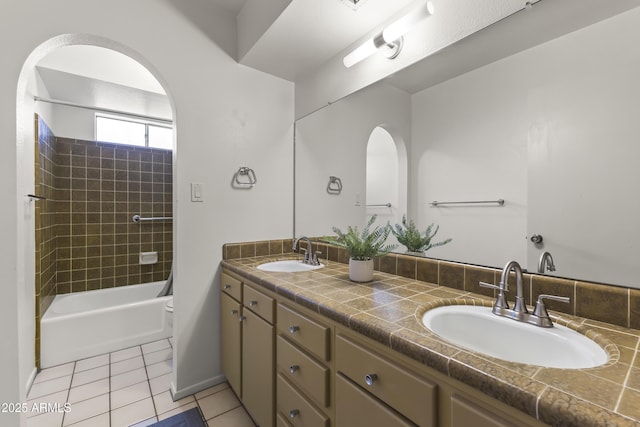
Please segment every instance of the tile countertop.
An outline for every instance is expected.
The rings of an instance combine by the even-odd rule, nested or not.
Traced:
[[[493,298],[375,271],[373,283],[359,284],[348,280],[348,265],[324,260],[325,267],[316,271],[294,273],[264,272],[255,267],[261,263],[283,259],[292,259],[291,256],[265,256],[222,261],[222,266],[274,292],[414,359],[550,425],[577,426],[640,426],[640,357],[638,350],[640,331],[568,315],[557,316],[552,312],[553,321],[579,330],[600,344],[609,354],[609,362],[601,367],[573,370],[555,369],[508,362],[464,350],[441,339],[422,325],[420,319],[425,311],[436,306],[461,303],[492,306]]]

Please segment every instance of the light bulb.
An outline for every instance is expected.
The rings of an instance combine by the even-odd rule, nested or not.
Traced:
[[[391,24],[383,30],[382,35],[385,43],[391,43],[408,33],[415,25],[424,19],[432,15],[434,10],[433,4],[429,1],[425,1],[422,5],[413,10],[403,17]]]
[[[343,63],[345,67],[349,68],[359,62],[372,55],[377,52],[380,47],[385,44],[380,34],[377,36],[367,40],[361,45],[353,51],[343,58]]]

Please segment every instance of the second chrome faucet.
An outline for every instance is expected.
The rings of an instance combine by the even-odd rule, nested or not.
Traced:
[[[497,298],[492,310],[494,314],[542,327],[552,327],[553,324],[548,314],[543,302],[545,299],[558,301],[566,303],[570,302],[570,298],[544,294],[539,294],[533,313],[529,313],[525,301],[524,294],[523,275],[521,266],[515,261],[510,261],[505,265],[498,285],[483,282],[479,282],[480,286],[497,289],[498,293]],[[509,290],[508,283],[509,275],[513,270],[516,277],[516,290],[515,303],[512,310],[509,306],[505,294]]]

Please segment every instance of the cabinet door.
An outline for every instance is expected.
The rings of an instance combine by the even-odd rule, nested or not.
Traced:
[[[481,407],[461,396],[454,394],[451,399],[451,409],[452,427],[466,427],[470,426],[479,427],[514,427],[517,425],[507,421],[499,415],[490,411],[485,407]]]
[[[242,361],[243,371],[242,376],[243,404],[259,427],[273,427],[275,422],[274,399],[274,374],[275,366],[274,362],[275,334],[274,327],[249,310],[245,308],[243,322],[243,346]]]
[[[370,395],[351,382],[340,374],[336,374],[336,426],[363,427],[415,427],[415,425],[388,407],[383,403],[374,397]]]
[[[231,387],[238,397],[242,398],[241,381],[241,325],[240,318],[242,309],[240,303],[235,300],[225,293],[221,293],[221,343],[222,369]]]

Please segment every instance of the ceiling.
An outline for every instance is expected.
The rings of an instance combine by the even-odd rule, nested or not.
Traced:
[[[249,52],[242,57],[239,62],[294,82],[302,75],[318,67],[343,50],[356,42],[375,28],[386,22],[392,17],[405,10],[408,5],[415,4],[417,0],[368,0],[360,2],[356,11],[346,0],[293,0],[257,41]]]
[[[361,0],[357,10],[350,6],[349,0],[282,0],[287,6],[265,30],[239,62],[243,64],[294,82],[335,56],[370,32],[414,4],[417,0]],[[532,9],[517,13],[395,74],[386,80],[392,84],[412,93],[494,61],[638,6],[640,0],[540,0]],[[71,46],[57,50],[41,61],[39,66],[158,93],[164,93],[160,85],[144,67],[124,55],[105,49],[87,46]],[[236,17],[248,3],[266,0],[202,0],[192,6],[220,8]]]

